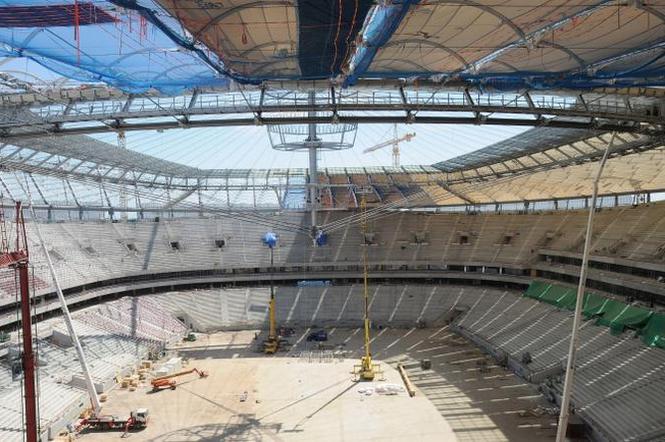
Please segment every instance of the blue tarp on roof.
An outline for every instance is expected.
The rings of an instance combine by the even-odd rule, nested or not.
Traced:
[[[156,89],[169,94],[200,86],[226,86],[230,82],[228,78],[218,73],[193,53],[181,47],[158,28],[134,11],[122,9],[109,2],[78,3],[79,16],[68,20],[66,15],[69,10],[74,15],[75,7],[73,1],[0,1],[0,19],[4,13],[15,13],[20,6],[40,7],[41,18],[36,14],[27,27],[5,27],[0,20],[0,54],[11,57],[27,57],[63,76],[85,82],[103,82],[130,92],[141,92],[151,89]]]

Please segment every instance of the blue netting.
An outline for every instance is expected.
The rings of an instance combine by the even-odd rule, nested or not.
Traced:
[[[265,80],[293,80],[333,78],[341,74],[349,53],[354,49],[354,40],[373,4],[373,0],[297,0],[291,5],[287,2],[283,5],[253,3],[237,4],[226,2],[200,5],[191,1],[176,2],[160,7],[159,2],[152,0],[111,0],[116,4],[138,11],[162,29],[183,47],[193,50],[203,50],[193,46],[188,36],[182,35],[181,29],[185,27],[202,42],[209,45],[202,57],[213,57],[216,52],[216,59],[228,61],[224,73],[240,83],[258,84]],[[238,24],[244,24],[242,12],[265,7],[265,32],[275,40],[247,47],[247,41],[236,41],[232,38],[224,37],[224,31],[233,33]],[[271,22],[276,6],[283,6],[296,16],[296,27],[281,37],[273,37],[271,29],[280,36],[280,28],[288,28],[291,24],[278,21]],[[225,25],[223,17],[237,17],[235,22],[227,23],[228,28],[223,31],[216,29]],[[269,52],[271,48],[276,50],[273,56],[265,56],[264,52]],[[261,22],[254,19],[248,24],[249,28]],[[289,63],[294,61],[298,64],[296,69]],[[181,21],[174,20],[171,16],[177,16]],[[241,32],[245,32],[244,25]]]
[[[231,78],[241,83],[258,83],[263,80],[335,77],[343,71],[349,53],[352,70],[346,81],[347,86],[362,78],[419,78],[455,79],[483,88],[501,90],[645,86],[665,86],[665,40],[656,34],[663,26],[656,24],[640,33],[629,29],[621,41],[625,46],[601,40],[593,52],[582,52],[584,60],[577,68],[558,69],[555,61],[540,72],[535,64],[525,64],[523,70],[497,71],[503,56],[527,44],[522,37],[507,46],[501,43],[483,58],[489,59],[479,70],[472,67],[480,60],[470,57],[461,69],[439,68],[435,61],[422,65],[411,60],[393,64],[377,63],[385,49],[400,39],[427,38],[429,47],[445,45],[436,36],[417,32],[428,20],[408,20],[414,14],[432,14],[434,9],[416,0],[398,0],[377,4],[365,20],[363,43],[354,49],[358,24],[366,14],[369,3],[364,0],[342,0],[335,2],[296,1],[289,7],[297,9],[300,19],[306,16],[309,20],[299,32],[301,42],[292,36],[287,43],[298,46],[289,57],[298,57],[301,72],[293,77],[278,70],[232,70],[222,62],[223,50],[211,47],[217,54],[193,39],[180,22],[163,9],[156,0],[113,0],[103,1],[43,0],[0,1],[0,56],[27,57],[64,76],[86,82],[104,82],[130,92],[140,92],[154,88],[166,93],[178,93],[194,87],[226,86]],[[589,21],[590,25],[608,27],[607,35],[621,34],[624,28],[615,29],[601,15],[598,19]],[[570,18],[544,15],[539,23],[545,30]],[[613,2],[605,1],[587,8],[586,17],[604,10],[602,6]],[[541,34],[533,31],[528,34],[536,47]],[[324,4],[329,6],[327,15],[316,13]],[[567,29],[556,27],[559,42]],[[214,2],[201,2],[201,8],[213,8]],[[321,32],[320,40],[310,34]],[[521,52],[515,51],[512,56],[517,58]],[[75,3],[79,11],[73,14]],[[263,7],[259,1],[254,7]]]
[[[178,45],[160,29],[134,11],[123,9],[110,2],[95,1],[94,5],[100,12],[113,17],[114,21],[70,26],[51,26],[55,18],[62,20],[60,16],[45,14],[42,24],[38,19],[33,20],[30,27],[0,27],[0,54],[14,57],[27,57],[64,76],[84,82],[104,82],[129,92],[142,92],[153,88],[165,93],[176,93],[199,86],[228,86],[229,79],[212,68],[194,53]],[[0,1],[0,7],[9,8],[20,6],[49,6],[68,5],[72,9],[75,2],[62,0],[20,1]],[[79,2],[79,8],[87,7],[85,2]]]

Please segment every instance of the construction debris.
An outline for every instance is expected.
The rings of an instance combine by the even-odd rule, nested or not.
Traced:
[[[360,395],[370,396],[374,394],[383,395],[397,395],[404,392],[405,390],[403,386],[398,384],[378,384],[376,386],[368,385],[360,387],[357,391]]]

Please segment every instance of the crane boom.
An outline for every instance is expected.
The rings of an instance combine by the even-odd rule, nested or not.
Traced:
[[[417,135],[414,133],[408,133],[401,137],[392,139],[378,144],[363,150],[363,153],[368,153],[385,147],[394,145],[404,141],[410,142],[412,138]]]
[[[199,375],[199,377],[203,378],[208,376],[208,372],[201,370],[196,369],[198,368],[191,368],[193,369],[189,369],[178,372],[163,376],[154,378],[153,381],[159,381],[173,378],[189,374],[194,372]]]
[[[159,377],[152,379],[151,383],[153,392],[169,388],[173,390],[176,388],[176,382],[174,378],[186,375],[195,372],[201,378],[208,377],[208,372],[193,368],[190,369]]]

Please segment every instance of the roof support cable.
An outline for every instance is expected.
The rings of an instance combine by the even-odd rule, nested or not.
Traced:
[[[12,193],[8,187],[5,181],[0,176],[0,183],[4,189],[11,200],[15,202],[16,200]]]
[[[366,215],[368,219],[376,218],[386,214],[390,214],[395,209],[401,208],[405,207],[405,203],[412,203],[424,199],[429,195],[423,190],[404,197],[400,200],[385,204],[379,206],[366,212]],[[356,224],[361,221],[362,215],[360,214],[355,214],[322,226],[322,229],[327,232],[341,229],[349,225]]]
[[[407,97],[405,93],[403,85],[400,85],[399,90],[403,106],[404,106],[406,114],[406,123],[408,124],[413,122],[414,121],[414,117],[412,114]]]
[[[585,110],[585,111],[589,112],[589,106],[582,93],[581,92],[578,96],[579,101],[582,105]],[[596,118],[592,115],[589,119],[589,124],[591,125],[595,125],[596,123]]]
[[[80,204],[78,199],[76,193],[75,193],[70,181],[66,178],[64,178],[64,181],[69,189],[70,192],[74,201],[77,207],[81,207],[81,204]]]
[[[471,108],[474,108],[476,105],[470,93],[468,88],[464,88],[464,96],[466,101],[470,104]],[[475,116],[476,120],[478,124],[481,122],[481,116],[479,111],[475,110],[473,112]]]
[[[336,125],[339,121],[338,112],[338,108],[335,89],[334,85],[330,85],[330,94],[332,106],[332,123]],[[340,93],[341,95],[341,90]]]
[[[209,208],[206,208],[206,211],[241,220],[252,223],[256,223],[274,227],[279,227],[286,231],[299,232],[304,231],[308,232],[308,229],[304,228],[298,224],[285,221],[277,221],[273,218],[269,218],[265,216],[258,214],[255,211],[242,209],[238,210]],[[100,185],[100,195],[103,201],[105,198],[109,208],[113,208],[105,188],[119,191],[123,185],[105,181],[103,185],[101,178],[89,177],[85,179],[78,179],[75,181]],[[165,197],[160,197],[152,193],[142,192],[136,187],[137,191],[137,195],[142,195],[145,199],[158,202],[169,203]],[[58,176],[67,177],[66,173],[57,171],[53,171],[46,176]],[[198,205],[189,203],[185,204],[181,203],[180,206],[184,206],[193,210],[198,210]]]
[[[258,108],[256,114],[259,119],[262,117],[263,107],[265,96],[266,90],[266,86],[261,84],[260,91],[259,103]]]
[[[49,205],[49,204],[42,191],[38,185],[33,175],[32,174],[28,174],[29,177],[35,187],[35,188],[40,196],[40,197],[45,205]]]
[[[530,109],[534,112],[534,115],[536,115],[536,119],[540,121],[544,120],[542,114],[537,112],[535,104],[530,94],[529,95],[529,91],[525,91],[524,94],[523,94],[528,104]]]

